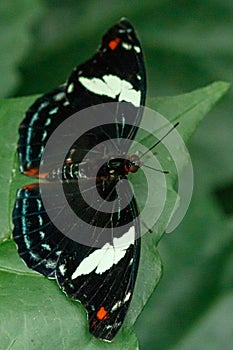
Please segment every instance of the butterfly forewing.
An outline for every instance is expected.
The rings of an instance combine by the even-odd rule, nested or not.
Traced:
[[[41,158],[47,141],[53,132],[61,122],[77,111],[69,104],[65,94],[65,87],[62,86],[44,95],[35,101],[26,113],[26,115],[19,128],[19,138],[17,152],[18,150],[19,163],[21,172],[22,172],[29,176],[38,175]]]
[[[101,46],[93,57],[83,64],[77,66],[74,70],[67,82],[67,96],[71,104],[81,108],[90,106],[90,100],[93,105],[106,102],[116,102],[120,101],[131,102],[134,106],[138,107],[145,104],[146,84],[145,69],[143,59],[141,46],[133,28],[128,21],[122,20],[115,26],[110,29],[103,38]]]
[[[94,105],[111,102],[116,102],[116,108],[119,108],[118,103],[124,101],[129,103],[126,111],[122,112],[118,110],[115,112],[117,116],[116,123],[110,128],[109,135],[112,138],[117,137],[130,138],[134,137],[142,116],[142,110],[139,106],[144,106],[146,93],[146,77],[141,45],[132,26],[128,21],[124,19],[108,31],[103,38],[102,44],[94,56],[86,62],[76,67],[67,82],[67,97],[71,104],[77,108],[81,109]],[[133,125],[126,125],[131,113],[134,115]]]

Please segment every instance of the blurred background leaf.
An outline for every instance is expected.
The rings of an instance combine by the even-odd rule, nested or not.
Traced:
[[[73,0],[63,1],[36,1],[17,0],[2,3],[0,7],[0,28],[1,66],[0,93],[5,96],[19,96],[44,92],[63,82],[76,64],[80,63],[92,55],[103,33],[122,16],[128,17],[139,33],[146,59],[148,82],[148,97],[179,94],[192,90],[218,80],[232,82],[233,74],[232,64],[233,60],[233,28],[232,23],[233,3],[229,0],[201,0],[185,2],[180,0],[150,0],[126,2],[122,0],[116,2],[104,0],[100,3],[96,0],[90,2]],[[233,173],[232,161],[233,147],[232,139],[233,123],[232,113],[233,107],[232,90],[209,115],[204,121],[189,144],[195,175],[194,196],[189,210],[183,222],[175,232],[164,237],[159,246],[164,266],[164,276],[158,287],[136,325],[141,350],[156,348],[158,350],[175,349],[233,349],[233,326],[232,317],[228,310],[232,305],[233,264],[232,223],[232,193]]]
[[[0,63],[0,74],[1,78],[0,83],[0,96],[2,97],[7,95],[13,91],[15,87],[20,83],[20,74],[18,68],[19,63],[24,55],[30,50],[30,45],[33,40],[31,30],[32,25],[39,19],[42,12],[42,3],[36,0],[34,2],[33,7],[30,0],[22,0],[18,1],[0,2],[0,50],[1,54]]]

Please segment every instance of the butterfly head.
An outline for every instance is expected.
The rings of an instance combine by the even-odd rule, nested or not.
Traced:
[[[126,174],[131,173],[129,172],[134,173],[138,171],[138,169],[144,164],[138,159],[140,158],[136,155],[131,155],[133,156],[128,156],[125,160],[124,169]]]

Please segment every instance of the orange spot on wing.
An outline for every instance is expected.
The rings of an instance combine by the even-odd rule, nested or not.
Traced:
[[[39,185],[37,184],[27,184],[29,185],[25,185],[23,188],[26,190],[31,190],[37,187]]]
[[[104,320],[108,318],[109,317],[108,313],[104,307],[103,306],[98,310],[97,315],[96,313],[98,319],[100,320]]]
[[[119,38],[115,38],[115,39],[109,42],[108,45],[111,50],[115,50],[120,42],[121,42],[121,39]]]
[[[39,172],[39,168],[31,168],[29,167],[27,171],[24,172],[25,175],[29,176],[33,176],[38,177]]]
[[[24,172],[25,175],[39,178],[44,178],[49,174],[47,173],[39,173],[39,168],[31,168],[29,167],[27,171]]]

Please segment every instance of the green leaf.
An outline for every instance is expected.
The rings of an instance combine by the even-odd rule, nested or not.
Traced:
[[[20,350],[43,349],[82,349],[87,350],[104,349],[110,345],[91,336],[88,330],[86,312],[80,303],[68,299],[59,289],[55,281],[48,280],[40,275],[35,273],[23,266],[22,262],[18,256],[14,243],[11,241],[5,241],[0,246],[0,312],[1,316],[0,320],[1,348],[6,349],[11,348]],[[131,332],[126,333],[122,332],[110,346],[111,349],[122,349],[123,342],[127,349],[137,350],[137,341],[135,335]]]
[[[188,142],[188,139],[196,129],[205,115],[210,109],[226,92],[228,90],[229,84],[223,82],[219,82],[183,95],[152,100],[153,107],[173,122],[179,121],[182,126],[179,131],[184,139]],[[160,219],[153,228],[153,235],[148,234],[142,238],[142,248],[141,261],[144,262],[140,264],[137,282],[131,308],[128,313],[128,319],[131,318],[133,324],[135,321],[149,297],[158,283],[161,275],[161,266],[156,248],[165,230],[176,199],[176,194],[172,187],[172,182],[168,183],[168,191],[166,204]],[[142,181],[141,176],[131,176],[131,181],[135,187],[136,197],[140,206],[141,193],[146,193],[147,189],[145,181]],[[159,190],[154,180],[155,186],[149,189],[152,193],[156,193],[156,197],[159,202],[160,198],[158,194]],[[144,292],[144,298],[137,298],[138,289],[142,295]],[[142,289],[141,285],[146,285],[145,292]],[[151,125],[151,133],[156,132]],[[162,159],[164,155],[162,149],[160,156]],[[151,272],[146,274],[145,270]],[[185,158],[181,160],[185,163]],[[143,141],[146,142],[145,138]]]
[[[136,330],[144,350],[151,350],[151,343],[156,344],[157,350],[172,349],[179,349],[178,344],[182,343],[191,337],[196,328],[202,333],[201,324],[206,315],[215,313],[216,303],[221,303],[221,297],[224,301],[226,291],[232,291],[232,229],[228,224],[211,196],[194,194],[190,207],[185,218],[174,234],[166,235],[159,245],[159,250],[164,262],[165,268],[164,276],[158,288],[146,306],[136,325]],[[208,331],[216,336],[216,342],[223,339],[217,339],[220,333],[229,335],[230,327],[225,329],[225,319],[231,315],[226,314],[216,325],[214,321]],[[196,337],[196,349],[206,349],[204,339],[204,332],[201,340]],[[219,325],[219,333],[214,332]],[[142,326],[147,323],[147,327]],[[158,332],[153,331],[158,328]]]
[[[179,129],[178,129],[184,141],[187,142],[195,131],[205,115],[209,112],[220,98],[229,90],[230,84],[225,82],[215,82],[203,88],[200,88],[192,92],[176,96],[168,97],[154,98],[149,100],[148,106],[154,109],[166,117],[170,122],[174,123],[178,121],[180,122]]]
[[[18,127],[23,118],[25,112],[35,99],[35,95],[30,97],[20,98],[16,99],[0,100],[0,131],[1,145],[5,145],[0,150],[1,169],[0,176],[0,196],[1,200],[0,205],[1,216],[0,225],[0,237],[8,237],[10,233],[10,213],[12,208],[9,208],[10,202],[10,189],[12,181],[12,178],[16,170],[13,166],[18,136]],[[26,177],[20,176],[19,175],[18,181]]]
[[[10,240],[0,243],[0,275],[2,300],[0,304],[3,317],[1,317],[1,336],[5,348],[12,346],[17,349],[25,348],[29,350],[32,346],[36,349],[46,348],[73,348],[94,349],[103,348],[108,346],[114,349],[137,349],[137,341],[132,331],[132,327],[158,282],[161,276],[161,262],[156,248],[166,226],[171,213],[172,207],[176,198],[176,194],[172,187],[172,181],[168,182],[168,200],[160,220],[154,228],[155,232],[151,234],[146,234],[142,239],[141,261],[133,299],[124,326],[112,343],[108,344],[93,338],[88,331],[85,311],[79,303],[69,300],[59,289],[54,281],[50,281],[25,268],[17,255],[14,245]],[[15,171],[12,177],[12,169],[15,163],[15,151],[17,140],[17,127],[23,116],[23,113],[33,101],[35,97],[28,97],[0,102],[0,110],[1,136],[6,148],[0,150],[0,157],[3,168],[1,174],[1,212],[4,220],[1,224],[1,234],[3,238],[9,236],[10,228],[8,219],[11,215],[12,204],[9,196],[9,192],[13,193],[26,179]],[[227,84],[220,82],[187,94],[176,97],[152,100],[153,107],[157,109],[172,120],[180,121],[182,125],[181,132],[186,141],[195,130],[205,114],[213,105],[227,91]],[[135,174],[133,181],[140,194],[142,190],[142,184]],[[161,159],[165,151],[161,149]],[[156,200],[160,201],[159,194]],[[143,141],[148,143],[148,138]],[[150,127],[153,133],[153,126]],[[20,323],[20,328],[16,325]]]

